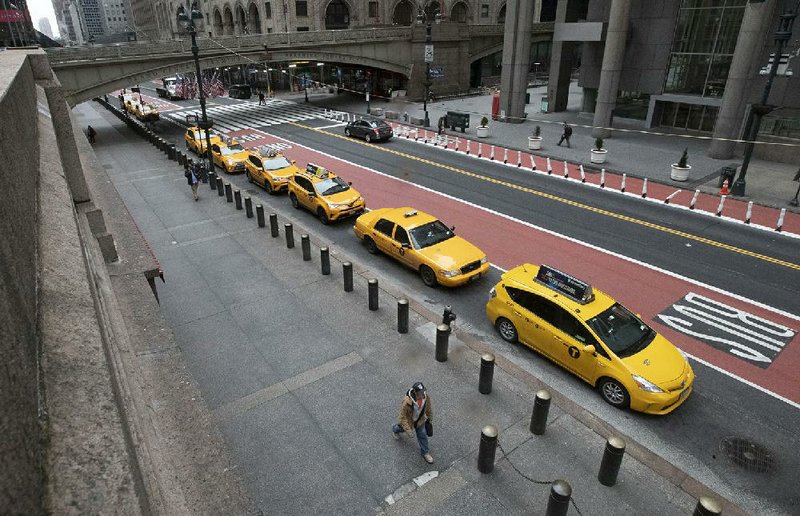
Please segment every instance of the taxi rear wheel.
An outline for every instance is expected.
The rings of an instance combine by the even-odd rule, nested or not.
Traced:
[[[290,197],[290,201],[292,205],[295,209],[300,209],[300,206],[297,198],[295,194],[293,193],[288,197]]]
[[[495,326],[502,339],[508,342],[513,343],[517,342],[518,338],[518,333],[516,328],[514,324],[506,318],[501,317],[496,320]]]
[[[438,284],[435,273],[430,267],[424,265],[420,267],[420,275],[423,282],[426,286],[431,287],[436,287]]]
[[[367,249],[370,254],[377,254],[378,250],[378,249],[374,241],[369,237],[365,237],[364,239],[364,243]]]
[[[327,215],[323,208],[322,209],[321,207],[317,209],[317,215],[323,225],[327,225],[329,224],[329,220]]]
[[[602,378],[598,387],[601,395],[606,402],[615,407],[622,409],[627,408],[630,403],[630,397],[624,386],[614,379],[608,378]]]

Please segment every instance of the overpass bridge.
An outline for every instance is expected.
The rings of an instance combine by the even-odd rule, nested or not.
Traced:
[[[250,63],[265,63],[304,60],[338,64],[349,64],[396,72],[408,78],[408,96],[421,97],[425,72],[424,54],[425,26],[359,29],[259,34],[198,39],[201,69],[208,69]],[[190,39],[181,40],[149,41],[89,46],[46,49],[50,64],[61,84],[68,103],[74,105],[117,89],[159,78],[194,71]],[[432,38],[435,48],[435,65],[442,68],[445,78],[437,80],[436,91],[443,93],[454,93],[466,90],[469,84],[471,63],[503,51],[504,25],[471,25],[455,23],[443,23],[432,27]],[[552,39],[553,23],[535,23],[532,27],[531,41],[543,41]]]

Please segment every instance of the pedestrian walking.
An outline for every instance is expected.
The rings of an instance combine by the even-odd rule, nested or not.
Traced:
[[[433,412],[430,398],[422,382],[415,382],[402,399],[399,414],[399,423],[392,425],[392,432],[395,440],[399,440],[400,435],[403,431],[409,436],[415,434],[423,458],[428,464],[433,464],[433,458],[429,452],[428,437],[433,436],[433,427],[432,420]]]
[[[438,120],[438,134],[441,135],[444,131],[445,126],[446,122],[444,116],[441,116]]]
[[[258,96],[259,98],[259,104],[257,105],[266,105],[265,100],[265,96],[263,92],[259,92]]]
[[[198,172],[197,174],[195,167],[197,165],[193,165],[186,169],[185,175],[192,192],[194,200],[197,201],[199,200],[198,190],[199,184]]]
[[[90,144],[94,144],[95,142],[96,136],[96,132],[94,128],[90,125],[88,125],[87,132],[87,136],[90,143]]]
[[[559,141],[557,145],[560,146],[562,142],[566,141],[567,147],[570,148],[570,138],[573,131],[570,125],[565,121],[563,125],[563,132]]]

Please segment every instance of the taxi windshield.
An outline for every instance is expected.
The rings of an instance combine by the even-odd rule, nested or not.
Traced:
[[[263,161],[263,169],[271,171],[278,170],[286,168],[291,166],[291,164],[287,158],[281,156],[269,159]]]
[[[411,236],[418,248],[425,248],[439,243],[449,239],[456,235],[440,221],[436,221],[414,228],[410,230]]]
[[[603,312],[587,321],[590,327],[600,338],[618,357],[622,358],[634,355],[648,346],[657,334],[635,315],[619,303],[615,304]]]
[[[345,181],[338,177],[334,177],[323,180],[316,184],[317,191],[322,195],[330,195],[348,190],[350,187]]]
[[[236,154],[244,151],[245,149],[239,144],[234,144],[232,145],[220,147],[220,153],[225,156]]]

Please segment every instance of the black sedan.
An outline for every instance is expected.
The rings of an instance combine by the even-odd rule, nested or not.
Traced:
[[[393,131],[390,125],[382,120],[368,120],[360,119],[348,123],[344,131],[346,135],[360,138],[364,138],[366,142],[388,140],[393,136]]]

